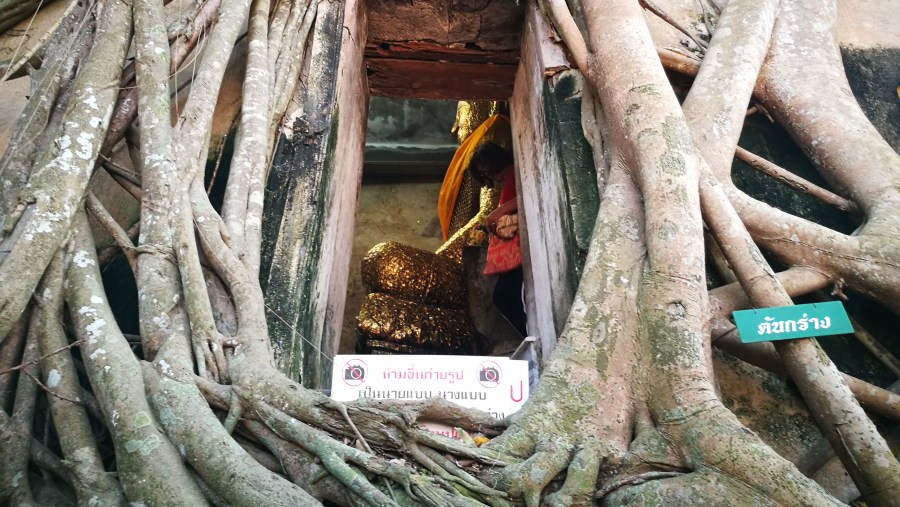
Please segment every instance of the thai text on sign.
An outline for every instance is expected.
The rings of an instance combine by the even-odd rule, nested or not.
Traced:
[[[501,357],[472,356],[396,355],[339,355],[334,358],[331,397],[338,401],[352,401],[359,398],[419,401],[434,397],[440,397],[463,406],[487,412],[499,420],[520,409],[529,396],[528,362]]]
[[[732,313],[742,342],[746,343],[852,333],[853,329],[842,303],[838,302],[819,303],[736,311]]]

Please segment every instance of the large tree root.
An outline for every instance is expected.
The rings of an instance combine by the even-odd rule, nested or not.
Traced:
[[[369,400],[343,404],[304,388],[276,371],[258,278],[261,197],[275,132],[300,76],[319,2],[248,0],[193,2],[189,17],[168,26],[157,3],[106,1],[97,24],[104,36],[94,39],[92,9],[74,9],[48,47],[74,50],[49,55],[34,82],[32,100],[0,172],[12,182],[0,197],[0,325],[0,446],[0,501],[30,505],[53,500],[42,479],[87,505],[314,505],[323,500],[344,505],[594,505],[689,503],[699,496],[708,503],[833,505],[838,501],[808,477],[828,462],[829,450],[811,423],[813,413],[869,503],[888,505],[896,498],[896,460],[849,393],[896,418],[897,396],[841,374],[809,343],[755,347],[751,359],[792,375],[807,401],[809,411],[780,383],[733,359],[715,358],[710,346],[733,338],[727,314],[746,305],[790,304],[792,298],[836,283],[889,300],[898,294],[896,154],[886,152],[856,108],[846,114],[860,136],[852,141],[877,155],[879,182],[857,180],[858,155],[844,155],[829,119],[855,107],[842,97],[832,104],[809,92],[808,86],[848,96],[832,72],[798,77],[789,42],[829,49],[815,55],[817,67],[837,68],[826,25],[804,22],[820,0],[804,0],[784,7],[756,95],[795,135],[837,191],[816,190],[825,200],[864,211],[866,223],[856,236],[845,236],[772,209],[733,188],[729,173],[736,139],[768,45],[778,1],[730,0],[683,109],[664,78],[639,7],[628,0],[583,3],[587,43],[560,0],[548,4],[587,82],[601,118],[592,127],[602,200],[583,275],[560,341],[527,405],[507,422],[436,399],[406,404]],[[221,214],[210,204],[203,175],[216,99],[238,34],[248,15],[249,51],[237,153]],[[101,282],[96,246],[83,208],[84,198],[100,222],[127,248],[138,285],[141,351],[134,352],[119,327]],[[131,153],[140,177],[113,168],[141,203],[140,236],[135,247],[87,187],[99,153],[117,145]],[[787,442],[773,442],[773,431],[753,433],[752,403],[783,399],[797,430]],[[737,284],[706,293],[704,222]],[[188,100],[174,123],[168,77],[191,56],[197,57]],[[417,423],[435,420],[492,438],[485,446],[432,434]],[[746,385],[724,404],[712,369],[729,367],[717,377]],[[776,276],[753,241],[790,266]],[[135,63],[122,69],[133,20]],[[728,61],[729,50],[744,45],[738,61]],[[116,81],[125,88],[113,113]],[[71,29],[84,18],[86,29]]]

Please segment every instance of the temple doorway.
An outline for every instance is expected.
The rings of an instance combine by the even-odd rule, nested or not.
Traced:
[[[366,0],[365,5],[366,36],[363,51],[366,86],[370,96],[366,120],[366,142],[347,284],[338,353],[371,352],[358,346],[357,317],[372,287],[365,287],[360,262],[370,249],[380,243],[395,242],[393,248],[407,249],[400,256],[422,258],[417,250],[433,255],[446,241],[446,222],[443,231],[438,223],[438,195],[449,164],[462,139],[454,131],[459,101],[502,101],[507,115],[506,101],[511,97],[519,58],[519,47],[525,8],[520,4],[491,0],[476,7],[445,0],[402,3],[380,0]],[[479,210],[481,189],[468,188],[467,213],[458,214],[467,222]],[[436,260],[440,270],[461,272],[462,256],[458,253]],[[448,305],[455,311],[464,311],[461,295]],[[457,274],[447,275],[456,278],[437,285],[460,286]],[[409,312],[420,316],[430,309],[410,308]],[[452,269],[440,261],[445,258],[457,266]],[[405,302],[392,300],[385,306],[392,307]],[[446,349],[436,350],[429,353],[447,353]],[[454,231],[464,224],[455,223]],[[422,262],[434,265],[432,259]]]
[[[297,220],[280,221],[272,250],[280,256],[271,263],[282,286],[267,288],[271,304],[290,306],[279,311],[286,324],[273,318],[270,333],[282,354],[275,357],[286,370],[296,371],[311,388],[329,385],[332,355],[353,349],[355,301],[347,294],[359,267],[360,246],[353,260],[353,243],[358,231],[378,229],[356,210],[367,207],[373,178],[389,178],[364,171],[369,106],[385,97],[396,100],[492,101],[507,104],[520,224],[522,281],[527,318],[527,334],[535,338],[541,362],[552,352],[572,300],[597,204],[596,187],[591,150],[581,131],[581,81],[577,71],[570,68],[561,49],[546,37],[549,32],[535,6],[498,0],[486,2],[476,10],[460,9],[461,4],[447,1],[401,3],[379,0],[354,0],[345,4],[341,45],[330,40],[319,52],[322,66],[337,65],[331,81],[312,81],[303,104],[312,104],[296,114],[297,127],[305,137],[291,145],[298,170],[285,174],[285,181],[275,185],[289,190],[283,201],[284,215],[309,216],[300,235]],[[434,217],[423,204],[424,215],[414,221],[420,237]],[[324,101],[332,104],[330,108],[314,107]],[[442,179],[436,174],[431,193]],[[393,178],[411,185],[402,174]],[[419,177],[425,185],[429,177]]]
[[[509,204],[515,204],[516,182],[508,105],[504,102],[373,98],[369,106],[365,159],[348,281],[340,353],[389,353],[507,355],[515,350],[526,336],[525,296],[520,244],[517,225],[508,226],[509,236],[501,240],[489,222],[505,190]],[[488,144],[507,158],[501,165],[509,168],[506,184],[478,181],[467,168],[476,148]],[[515,251],[515,260],[504,257],[504,267],[491,262],[500,251]],[[503,217],[514,222],[518,216],[514,208]],[[484,276],[493,269],[496,275]]]
[[[348,354],[357,352],[357,317],[366,294],[360,271],[360,263],[364,255],[376,244],[386,241],[393,241],[416,248],[433,252],[443,244],[436,211],[439,190],[447,167],[457,147],[456,138],[452,131],[458,104],[453,100],[442,100],[372,97],[369,109],[362,181],[360,188],[344,315],[339,353]]]

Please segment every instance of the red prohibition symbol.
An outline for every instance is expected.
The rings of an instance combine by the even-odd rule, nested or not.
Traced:
[[[500,385],[501,377],[501,368],[495,361],[486,361],[479,364],[478,381],[480,385],[486,388],[492,388]]]
[[[365,382],[368,369],[366,363],[356,358],[345,363],[342,376],[343,380],[348,386],[355,387],[360,385]]]

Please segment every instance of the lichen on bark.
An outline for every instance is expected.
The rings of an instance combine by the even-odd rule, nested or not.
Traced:
[[[45,504],[53,490],[72,494],[58,503],[161,505],[404,505],[667,505],[697,501],[761,504],[835,505],[854,486],[822,479],[836,454],[868,505],[893,505],[900,496],[900,472],[880,423],[897,415],[898,395],[841,373],[813,340],[751,347],[735,343],[728,313],[741,307],[785,305],[829,285],[871,298],[896,313],[898,278],[898,158],[851,100],[831,37],[835,5],[827,0],[731,0],[721,13],[717,2],[703,3],[718,19],[687,97],[681,103],[665,72],[641,6],[629,0],[586,2],[577,9],[581,30],[562,0],[527,7],[529,20],[548,17],[584,80],[581,124],[597,167],[566,181],[573,185],[597,184],[597,215],[566,234],[586,247],[578,284],[562,332],[527,405],[506,422],[435,398],[417,404],[364,399],[344,405],[295,381],[300,359],[281,372],[271,339],[279,333],[295,334],[301,320],[314,352],[325,340],[315,278],[330,254],[319,236],[328,209],[351,204],[329,200],[337,180],[330,171],[341,161],[337,134],[351,121],[336,104],[335,75],[353,71],[341,66],[341,42],[359,36],[366,4],[362,0],[174,2],[110,1],[74,10],[49,48],[72,46],[77,59],[48,54],[27,113],[40,122],[21,121],[12,154],[15,188],[3,191],[0,257],[0,388],[0,435],[0,503]],[[822,175],[820,196],[845,205],[863,225],[854,235],[805,220],[750,196],[732,182],[732,161],[751,99],[785,127]],[[227,79],[242,80],[244,100],[236,160],[230,167],[225,210],[214,208],[203,175],[219,93]],[[140,335],[126,335],[108,294],[84,201],[133,259]],[[123,169],[141,202],[140,233],[135,243],[105,214],[90,175],[119,149],[131,153],[134,167]],[[435,420],[490,439],[482,446],[429,433],[418,422]],[[246,21],[249,55],[240,76],[225,72],[237,46]],[[324,379],[325,364],[305,353],[306,384]],[[572,68],[542,98],[572,92]],[[170,74],[191,66],[189,87],[170,87]],[[260,241],[262,193],[268,198],[268,239]],[[291,174],[279,174],[287,146],[295,151]],[[733,284],[708,290],[708,271]],[[791,377],[790,382],[744,363],[744,359]],[[671,6],[643,3],[657,16]],[[726,343],[739,359],[711,349]],[[870,159],[879,161],[865,175],[859,171]],[[681,59],[679,72],[697,66]],[[881,415],[869,416],[855,399]]]

